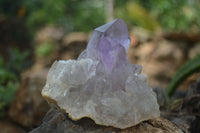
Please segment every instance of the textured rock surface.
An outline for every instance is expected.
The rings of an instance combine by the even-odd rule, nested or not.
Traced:
[[[41,95],[41,91],[43,86],[45,85],[45,81],[47,73],[47,70],[44,69],[40,71],[32,71],[26,72],[22,74],[22,81],[20,87],[17,91],[14,99],[10,107],[9,111],[9,115],[12,120],[20,125],[24,126],[22,127],[32,128],[41,124],[42,120],[42,119],[47,111],[49,110],[49,106],[46,101],[45,101]]]
[[[68,118],[68,115],[60,112],[60,111],[55,108],[52,108],[46,115],[44,119],[43,118],[43,123],[37,128],[31,131],[30,133],[183,133],[176,125],[167,120],[162,118],[158,118],[142,122],[137,125],[136,126],[125,129],[119,129],[111,127],[101,126],[95,124],[91,119],[85,118],[75,122]]]
[[[59,108],[66,111],[73,120],[78,120],[84,117],[89,117],[94,120],[97,124],[122,128],[130,127],[137,124],[142,121],[158,117],[160,113],[155,94],[150,87],[146,86],[146,75],[141,74],[142,66],[130,64],[127,56],[130,40],[128,31],[126,25],[123,20],[117,19],[103,26],[96,28],[91,37],[86,50],[79,56],[78,60],[58,61],[54,62],[47,76],[47,82],[41,94],[50,101],[52,101],[57,104]]]
[[[16,125],[6,121],[2,120],[0,120],[0,133],[26,133],[26,131],[25,131],[21,128],[17,126]]]

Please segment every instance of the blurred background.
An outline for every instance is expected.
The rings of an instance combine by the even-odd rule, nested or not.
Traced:
[[[147,74],[148,78],[148,84],[154,88],[161,88],[165,89],[169,84],[174,75],[181,66],[200,53],[200,1],[198,0],[113,0],[28,0],[20,0],[16,1],[10,0],[0,0],[0,129],[7,129],[7,131],[17,133],[29,131],[39,125],[42,119],[49,108],[48,105],[42,97],[40,93],[45,83],[47,73],[50,67],[55,60],[59,60],[76,59],[85,48],[94,28],[102,25],[116,18],[122,18],[127,24],[131,38],[131,42],[128,54],[131,63],[138,64],[143,66],[143,72]],[[196,81],[199,76],[199,72],[187,78],[179,87],[180,90],[187,90],[191,83]]]

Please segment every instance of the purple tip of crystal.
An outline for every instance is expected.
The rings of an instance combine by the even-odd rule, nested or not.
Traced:
[[[102,32],[104,35],[104,37],[108,37],[112,39],[113,41],[117,41],[116,42],[124,47],[127,52],[130,44],[130,39],[126,23],[121,19],[116,19],[106,24],[95,29],[95,31]]]
[[[125,54],[129,51],[128,50],[130,43],[130,39],[126,23],[121,19],[117,19],[95,29],[88,44],[86,51],[87,55],[87,58],[95,59],[96,60],[100,60],[106,69],[108,73],[111,72],[117,61],[118,62],[125,62],[122,60],[126,60],[127,56],[118,56],[121,54]]]

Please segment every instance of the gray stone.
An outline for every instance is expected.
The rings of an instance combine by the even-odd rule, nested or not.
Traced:
[[[58,110],[59,109],[53,108],[48,112],[43,120],[43,123],[37,128],[29,132],[32,133],[183,133],[176,125],[165,119],[158,117],[158,118],[142,122],[135,126],[128,128],[124,129],[120,129],[111,127],[97,125],[94,121],[88,118],[84,118],[80,120],[76,121],[72,121],[68,116],[66,113],[63,113]]]

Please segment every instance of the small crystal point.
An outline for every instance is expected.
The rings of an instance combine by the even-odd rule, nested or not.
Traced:
[[[58,107],[66,111],[73,120],[77,120],[86,117],[93,119],[97,124],[116,127],[119,128],[126,128],[137,124],[142,121],[154,118],[160,116],[159,108],[155,94],[150,87],[147,86],[146,81],[147,78],[145,74],[141,74],[142,66],[130,64],[128,59],[127,52],[130,44],[130,40],[127,27],[124,21],[120,19],[117,19],[109,23],[95,29],[88,44],[87,49],[80,54],[78,60],[56,61],[52,66],[47,77],[47,82],[41,94],[46,98],[57,103]]]

